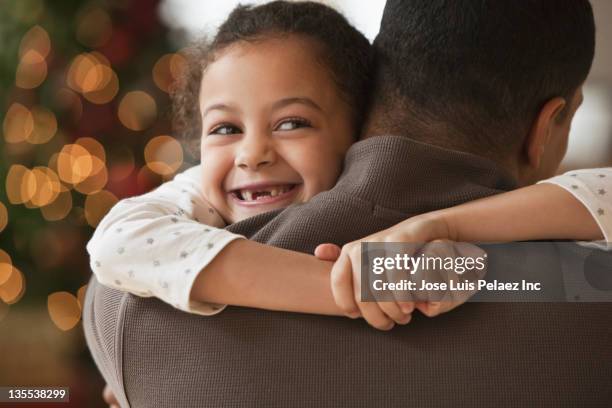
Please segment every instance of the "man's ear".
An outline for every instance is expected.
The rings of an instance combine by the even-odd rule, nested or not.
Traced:
[[[566,100],[561,97],[556,97],[549,100],[540,111],[529,132],[524,148],[530,166],[535,169],[539,168],[542,158],[547,146],[550,142],[553,129],[561,113],[566,105]]]

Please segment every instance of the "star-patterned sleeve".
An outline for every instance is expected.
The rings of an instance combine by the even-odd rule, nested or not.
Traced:
[[[603,241],[585,242],[580,242],[581,245],[608,250],[612,250],[612,168],[600,168],[596,169],[587,169],[571,171],[562,175],[545,180],[540,182],[556,184],[569,192],[587,208],[600,228],[604,239]]]
[[[221,228],[226,224],[201,193],[200,176],[201,166],[195,166],[178,175],[174,179],[143,195],[122,200],[115,205],[99,224],[87,245],[92,269],[100,283],[113,288],[129,292],[142,297],[156,297],[183,311],[204,315],[213,315],[224,309],[224,305],[195,302],[189,299],[192,286],[197,276],[227,244],[238,238],[245,238]]]

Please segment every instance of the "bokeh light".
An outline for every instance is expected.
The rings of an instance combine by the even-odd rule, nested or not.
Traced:
[[[7,225],[8,223],[8,212],[6,207],[4,203],[0,202],[0,232],[2,232]]]
[[[155,64],[152,71],[153,79],[158,88],[167,93],[168,93],[172,90],[172,86],[179,77],[186,66],[186,59],[181,54],[175,53],[171,53],[162,56]]]
[[[51,43],[50,38],[46,30],[39,25],[34,25],[22,38],[19,48],[19,56],[23,58],[29,51],[36,51],[42,58],[46,58],[48,56],[51,49]]]
[[[151,139],[146,145],[144,154],[147,165],[153,172],[165,176],[173,174],[183,163],[183,150],[181,144],[171,136],[163,135]]]
[[[42,144],[47,142],[57,133],[57,121],[55,115],[49,110],[43,107],[34,107],[31,111],[34,126],[32,132],[29,132],[26,137],[26,141],[33,144]]]
[[[70,212],[72,208],[73,203],[72,199],[72,195],[69,190],[62,186],[63,190],[62,192],[61,190],[55,200],[45,206],[41,207],[40,210],[45,220],[50,221],[56,221],[64,219]]]
[[[22,204],[30,200],[36,192],[36,180],[31,171],[22,165],[12,165],[9,169],[6,180],[6,193],[9,200],[12,204]]]
[[[144,130],[150,127],[157,118],[157,106],[155,101],[148,93],[141,91],[132,91],[124,95],[119,105],[118,112],[118,116],[122,124],[127,128],[131,130],[138,131]]]
[[[11,143],[18,143],[26,140],[34,130],[34,119],[32,114],[29,109],[18,103],[13,103],[9,108],[5,116],[3,123],[3,131],[6,142]]]
[[[4,119],[3,126],[5,140],[9,143],[19,143],[25,141],[34,144],[42,144],[47,142],[57,133],[57,121],[55,115],[49,110],[43,107],[38,106],[31,109],[31,110],[18,103],[14,103],[10,107]]]
[[[97,157],[93,156],[92,157],[93,168],[99,168],[100,170],[96,172],[92,172],[87,178],[80,182],[74,185],[74,189],[79,192],[83,194],[92,194],[98,192],[103,189],[106,185],[108,181],[108,172],[106,167]]]
[[[108,59],[98,52],[81,53],[74,58],[69,68],[66,80],[69,87],[75,91],[80,93],[89,101],[96,104],[104,104],[110,102],[116,95],[119,89],[119,83],[117,75],[111,67]]]
[[[12,261],[10,255],[0,248],[0,285],[4,284],[8,280],[12,273]]]
[[[95,169],[101,166],[99,158],[91,155],[87,149],[79,144],[66,144],[61,150],[58,155],[56,160],[57,172],[61,180],[70,184],[76,184],[82,182],[90,176],[91,176]]]
[[[46,79],[47,73],[47,64],[43,56],[38,52],[34,50],[28,50],[21,58],[16,71],[15,83],[18,87],[26,89],[32,89],[37,87]]]
[[[85,201],[84,214],[88,224],[93,227],[96,227],[100,221],[112,207],[116,204],[118,200],[116,196],[110,192],[105,190],[103,190],[87,196]]]
[[[35,184],[35,188],[34,193],[30,199],[30,204],[36,207],[44,206],[53,200],[59,191],[59,185],[55,189],[52,181],[45,171],[39,168],[31,169],[31,174]],[[59,184],[59,180],[55,181]]]
[[[112,22],[109,13],[99,7],[86,9],[77,18],[76,38],[82,44],[91,48],[97,48],[106,44],[111,37],[112,31]]]
[[[70,65],[66,79],[68,86],[77,92],[82,93],[84,89],[86,79],[88,76],[90,70],[95,70],[97,65],[101,62],[89,53],[82,53],[75,57]],[[90,88],[94,85],[88,84],[89,88]],[[90,77],[88,81],[93,81]]]
[[[106,160],[106,153],[104,147],[96,139],[89,137],[81,137],[76,140],[75,143],[85,148],[90,154],[99,158],[103,164]]]
[[[87,156],[83,155],[73,163],[78,164],[81,162],[82,166],[77,170],[79,171],[78,180],[74,180],[74,189],[83,194],[91,194],[102,190],[108,182],[108,171],[106,167],[106,155],[104,147],[95,139],[88,137],[83,137],[76,140],[74,144],[86,149]],[[60,153],[60,158],[64,157]]]
[[[35,207],[42,207],[48,205],[54,201],[55,201],[62,189],[61,183],[56,173],[52,170],[43,166],[38,166],[31,170],[32,177],[34,178],[36,185],[35,192],[29,200],[30,204]]]
[[[109,102],[115,98],[119,90],[119,82],[116,73],[109,67],[99,65],[98,74],[100,79],[97,87],[94,88],[83,93],[83,96],[89,101],[96,104],[104,104]]]
[[[73,295],[67,292],[62,291],[50,294],[47,299],[47,306],[50,318],[55,325],[61,330],[66,331],[72,329],[79,321],[81,317],[81,310],[77,298]]]
[[[9,277],[5,282],[0,285],[0,300],[7,304],[12,304],[16,303],[20,300],[23,295],[25,291],[25,279],[22,272],[13,265],[11,273]]]

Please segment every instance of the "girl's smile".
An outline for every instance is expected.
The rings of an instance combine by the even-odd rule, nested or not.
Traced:
[[[267,211],[265,206],[276,204],[276,205],[283,204],[288,205],[294,202],[296,196],[299,192],[301,184],[291,183],[260,183],[246,186],[230,191],[230,195],[237,205],[258,210],[263,209],[263,211]]]

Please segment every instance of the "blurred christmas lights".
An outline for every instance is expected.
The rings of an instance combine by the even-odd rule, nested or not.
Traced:
[[[29,26],[21,40],[15,57],[13,90],[8,93],[2,125],[2,148],[6,165],[4,182],[7,201],[0,203],[0,231],[5,233],[2,245],[7,244],[17,262],[28,256],[27,270],[51,271],[71,263],[76,253],[83,253],[84,236],[82,226],[95,227],[120,197],[145,192],[171,177],[184,165],[184,154],[180,142],[168,135],[154,136],[169,132],[169,122],[158,113],[163,112],[173,85],[186,65],[182,54],[169,52],[167,44],[156,46],[158,52],[139,75],[141,79],[135,83],[126,64],[139,52],[134,32],[113,24],[112,12],[90,2],[75,14],[73,38],[89,50],[77,49],[66,55],[65,41],[57,40],[54,25],[40,22],[46,12],[43,0],[23,0],[10,9],[11,18]],[[69,330],[79,323],[87,284],[75,293],[55,292],[47,297],[47,307],[50,319],[61,330]],[[0,321],[9,313],[10,306],[23,298],[26,288],[25,275],[14,264],[8,253],[0,249]],[[40,211],[42,225],[19,210],[7,209],[8,203]],[[128,85],[119,99],[119,74]],[[143,132],[131,141],[120,139],[130,132]]]
[[[100,221],[103,217],[118,200],[115,195],[108,191],[103,190],[87,196],[85,201],[84,214],[88,224],[93,227],[97,226]]]
[[[127,128],[136,131],[141,131],[150,127],[157,118],[157,106],[155,101],[148,93],[141,91],[132,91],[124,95],[119,105],[118,112],[119,121]]]
[[[72,329],[79,321],[81,317],[81,309],[78,301],[76,297],[70,293],[62,291],[49,294],[47,301],[47,306],[50,318],[59,329],[65,331]]]
[[[172,86],[179,77],[186,65],[185,57],[178,53],[170,53],[162,56],[153,67],[152,74],[153,79],[158,88],[167,93],[171,91]]]
[[[167,176],[175,173],[179,167],[183,164],[183,150],[181,144],[171,136],[163,135],[151,139],[146,145],[144,154],[147,165],[152,171],[163,176]]]

